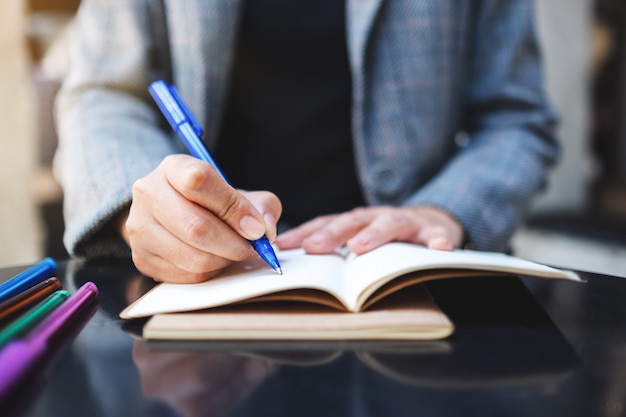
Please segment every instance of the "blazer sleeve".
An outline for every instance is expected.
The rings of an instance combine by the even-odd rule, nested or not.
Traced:
[[[427,204],[444,208],[460,221],[474,247],[483,250],[504,250],[513,231],[528,210],[532,198],[545,184],[548,168],[558,159],[559,149],[555,135],[557,116],[555,110],[548,103],[543,86],[540,53],[535,35],[533,2],[526,0],[486,0],[475,2],[476,7],[467,66],[463,129],[467,135],[467,141],[439,173],[406,201],[405,205]]]
[[[130,204],[132,186],[134,181],[152,171],[166,155],[177,151],[177,144],[170,135],[159,129],[160,117],[146,91],[151,80],[150,55],[154,46],[150,34],[146,0],[83,0],[77,14],[70,48],[71,66],[56,101],[56,117],[59,140],[59,145],[55,160],[55,171],[64,191],[65,245],[71,255],[89,257],[129,256],[131,251],[110,225],[110,220]]]

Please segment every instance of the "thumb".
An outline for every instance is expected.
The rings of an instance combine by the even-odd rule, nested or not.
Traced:
[[[265,226],[265,234],[269,240],[273,242],[275,240],[277,232],[277,222],[282,212],[282,204],[276,195],[270,192],[264,191],[256,191],[252,192],[244,191],[240,191],[256,209],[262,216]]]

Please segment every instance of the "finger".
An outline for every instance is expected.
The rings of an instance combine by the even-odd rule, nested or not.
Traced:
[[[327,216],[321,216],[300,225],[280,234],[280,235],[276,237],[275,244],[281,249],[292,249],[301,247],[304,239],[305,239],[316,231],[322,228],[334,219],[335,215],[331,215]]]
[[[154,225],[150,234],[151,239],[142,239],[142,246],[135,245],[136,249],[132,253],[134,263],[141,273],[158,281],[177,283],[194,283],[206,281],[231,263],[232,261],[200,251],[180,241],[168,233],[158,225]]]
[[[153,254],[145,254],[141,257],[146,262],[141,262],[139,257],[133,251],[133,261],[140,272],[144,275],[151,278],[155,281],[182,284],[190,284],[203,282],[208,280],[220,271],[214,271],[203,273],[193,273],[179,268],[157,255]]]
[[[422,244],[431,249],[444,250],[453,250],[455,246],[454,245],[453,239],[451,234],[445,227],[437,225],[430,225],[423,227],[418,236],[418,243]]]
[[[383,208],[371,222],[347,242],[348,249],[357,254],[361,254],[392,241],[401,241],[421,244],[432,249],[451,250],[455,247],[451,231],[438,223],[429,223],[423,219],[417,221],[413,212],[401,209],[389,209]]]
[[[166,229],[187,245],[205,253],[209,253],[234,261],[245,259],[251,255],[252,249],[248,241],[243,238],[231,228],[211,213],[196,205],[192,204],[174,218],[158,210],[154,213],[157,220]]]
[[[418,242],[434,249],[442,249],[447,250],[456,248],[460,246],[463,240],[464,233],[463,228],[459,222],[449,213],[439,208],[427,206],[409,208],[409,212],[419,217],[422,227],[418,238]]]
[[[249,192],[239,190],[253,205],[262,215],[265,223],[266,229],[265,233],[268,239],[272,242],[276,239],[276,234],[277,222],[282,212],[282,204],[276,195],[270,192],[260,191]]]
[[[156,193],[155,188],[159,187],[159,179],[149,176],[137,181],[133,187],[133,203],[131,207],[132,215],[126,223],[127,231],[137,236],[142,236],[141,240],[135,239],[136,245],[147,244],[151,242],[159,242],[161,249],[155,248],[154,252],[159,254],[166,250],[166,246],[152,236],[146,236],[144,228],[149,228],[153,223],[157,223],[182,242],[199,250],[232,260],[241,260],[251,255],[251,248],[248,242],[226,224],[204,208],[193,202],[188,200],[171,187],[160,187]],[[149,207],[143,207],[142,202],[148,202]]]
[[[349,249],[356,254],[361,254],[376,248],[386,243],[393,241],[409,241],[414,240],[418,230],[418,226],[403,210],[383,208],[377,211],[377,215],[372,218],[371,222],[364,227],[346,242]]]
[[[331,220],[303,240],[302,245],[306,252],[311,253],[330,253],[334,251],[339,247],[345,245],[348,240],[355,235],[358,231],[367,226],[372,219],[375,218],[377,210],[369,209],[356,209],[349,212],[334,216]]]
[[[440,236],[433,238],[429,239],[426,245],[429,249],[448,251],[452,251],[455,247],[452,240],[449,236]]]
[[[256,240],[265,234],[266,228],[264,218],[249,200],[242,194],[226,183],[210,164],[184,155],[175,155],[165,159],[167,178],[169,182],[183,197],[196,203],[210,211],[218,218],[228,225],[240,235],[249,240]]]

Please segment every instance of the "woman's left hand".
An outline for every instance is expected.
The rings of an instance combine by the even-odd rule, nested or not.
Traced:
[[[309,221],[278,236],[275,242],[280,249],[288,249],[303,247],[307,252],[316,254],[331,253],[341,246],[346,245],[353,253],[362,254],[391,241],[400,241],[420,244],[432,249],[451,250],[459,247],[463,241],[463,228],[453,217],[444,210],[428,206],[421,206],[409,208],[402,208],[386,206],[359,208],[340,214],[321,216]]]

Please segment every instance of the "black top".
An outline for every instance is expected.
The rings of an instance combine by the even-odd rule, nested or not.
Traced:
[[[245,3],[241,11],[240,30],[229,97],[216,157],[231,182],[239,188],[253,190],[269,190],[277,194],[283,203],[283,221],[295,225],[321,214],[344,211],[364,204],[354,167],[350,125],[351,79],[346,47],[344,2],[333,0],[253,0]]]

